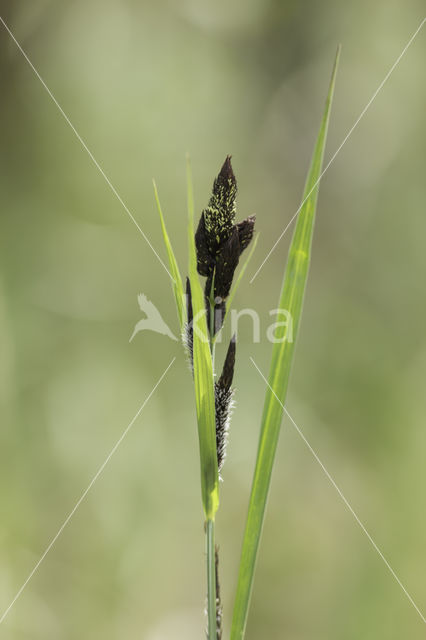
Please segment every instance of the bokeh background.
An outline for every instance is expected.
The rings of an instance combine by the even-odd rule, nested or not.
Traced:
[[[4,611],[173,356],[176,362],[0,627],[4,639],[186,640],[204,637],[205,571],[197,437],[191,381],[180,345],[155,333],[141,333],[129,344],[130,333],[141,316],[136,295],[143,291],[156,305],[174,331],[178,331],[168,276],[5,30],[0,26],[1,117],[0,360],[1,445],[0,610]],[[156,177],[171,236],[183,271],[186,263],[185,152],[191,152],[198,212],[207,202],[213,178],[229,152],[239,181],[239,217],[256,212],[259,246],[235,301],[236,308],[253,307],[261,317],[262,341],[253,345],[249,318],[241,320],[236,378],[237,395],[216,531],[221,550],[221,580],[227,638],[265,385],[248,359],[251,354],[266,373],[271,349],[264,335],[276,303],[291,234],[287,233],[252,285],[248,281],[298,207],[338,41],[343,45],[326,156],[334,152],[424,16],[422,1],[303,2],[270,0],[92,1],[2,0],[0,12],[157,251],[165,259],[150,179]],[[426,480],[425,189],[425,36],[422,30],[322,180],[310,278],[287,407],[421,610],[426,612],[425,487]],[[293,640],[424,638],[424,624],[288,420],[282,429],[246,637]]]

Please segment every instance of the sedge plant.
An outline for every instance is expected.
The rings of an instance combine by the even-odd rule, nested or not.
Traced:
[[[215,379],[215,348],[236,291],[256,245],[258,235],[253,242],[255,215],[235,224],[237,183],[228,155],[213,185],[212,193],[194,232],[194,203],[191,170],[188,159],[187,169],[188,244],[189,248],[188,276],[184,285],[166,227],[155,183],[154,192],[167,254],[179,323],[193,378],[200,455],[201,491],[206,541],[207,609],[207,636],[209,640],[219,640],[222,636],[222,613],[218,573],[219,555],[215,540],[215,518],[219,504],[219,477],[225,458],[227,438],[234,393],[232,386],[236,353],[235,335],[230,339],[220,376]],[[260,436],[241,554],[230,636],[231,640],[242,640],[245,632],[256,563],[271,478],[301,315],[310,261],[312,240],[328,125],[340,51],[338,47],[323,115],[309,170],[285,269],[278,307],[286,310],[292,319],[292,339],[287,339],[285,323],[278,323],[261,421]],[[234,275],[242,254],[251,243],[251,248],[234,284]],[[204,278],[204,290],[199,277]]]

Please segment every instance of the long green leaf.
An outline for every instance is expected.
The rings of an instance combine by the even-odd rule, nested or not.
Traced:
[[[153,180],[154,191],[155,199],[160,219],[164,242],[167,252],[170,270],[173,279],[172,281],[172,285],[178,316],[181,332],[186,319],[186,312],[184,304],[184,293],[182,280],[176,259],[173,250],[167,231],[161,206],[155,181]]]
[[[205,514],[207,520],[213,520],[219,504],[218,489],[218,471],[216,445],[214,384],[212,361],[206,319],[204,294],[198,277],[196,252],[194,236],[194,211],[192,181],[189,160],[187,166],[188,212],[189,274],[191,290],[193,313],[193,356],[195,393],[200,453],[202,501]]]
[[[256,558],[260,540],[266,504],[282,418],[295,344],[301,315],[310,259],[312,237],[320,177],[336,74],[340,52],[339,46],[336,56],[324,113],[306,182],[302,204],[290,249],[279,302],[279,308],[288,310],[293,322],[292,339],[287,339],[287,328],[282,324],[276,332],[277,340],[273,346],[268,388],[266,392],[262,417],[260,438],[243,542],[238,581],[231,633],[231,640],[241,640],[244,636],[254,575]]]

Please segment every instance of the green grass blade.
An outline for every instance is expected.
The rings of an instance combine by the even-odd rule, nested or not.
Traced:
[[[276,337],[284,340],[273,345],[269,382],[271,389],[267,388],[265,397],[258,451],[243,542],[235,604],[231,632],[231,640],[242,640],[245,631],[256,560],[275,455],[283,412],[283,408],[276,398],[274,392],[284,406],[294,349],[300,320],[309,265],[313,230],[321,169],[340,50],[340,47],[337,52],[324,112],[305,187],[302,206],[298,218],[290,249],[279,302],[279,308],[288,310],[293,320],[293,340],[285,340],[287,327],[281,326],[276,332]]]
[[[178,316],[181,332],[186,319],[186,311],[184,303],[184,293],[182,280],[176,259],[173,250],[167,231],[155,181],[153,180],[154,191],[155,199],[160,219],[164,243],[167,251],[170,272],[173,278],[172,285]]]
[[[205,311],[205,305],[204,294],[198,277],[196,253],[194,234],[194,212],[192,182],[189,160],[187,166],[188,198],[188,213],[189,275],[191,287],[193,314],[193,349],[194,381],[200,453],[202,501],[205,514],[207,520],[213,520],[219,503],[218,490],[218,473],[216,443],[215,412],[214,386],[213,369]]]
[[[237,290],[241,282],[247,267],[255,251],[259,236],[257,233],[249,253],[240,271],[236,281],[232,288],[226,304],[226,309],[222,327],[224,326],[234,298]],[[222,328],[213,338],[213,343],[215,343],[222,332]]]

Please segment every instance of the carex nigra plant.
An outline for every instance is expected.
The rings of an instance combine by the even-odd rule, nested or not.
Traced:
[[[237,182],[231,164],[231,157],[227,156],[219,173],[214,181],[211,195],[194,232],[194,206],[191,171],[188,160],[187,171],[189,270],[185,289],[166,228],[155,184],[154,189],[167,254],[180,327],[193,379],[199,440],[202,502],[205,522],[207,570],[207,636],[209,640],[222,639],[222,609],[219,584],[219,552],[215,542],[215,517],[219,504],[219,474],[224,464],[230,417],[234,397],[233,381],[236,358],[236,337],[230,339],[219,375],[215,376],[215,347],[237,288],[256,245],[257,236],[252,243],[254,235],[255,215],[236,223]],[[292,339],[287,339],[285,323],[278,323],[272,351],[271,364],[262,417],[259,444],[244,535],[230,636],[231,640],[242,640],[245,631],[255,568],[270,482],[301,314],[310,260],[312,239],[323,158],[340,48],[338,48],[322,121],[314,149],[284,274],[278,309],[285,309],[292,319]],[[252,247],[236,279],[235,274],[242,254],[251,243]]]
[[[205,278],[204,293],[204,304],[205,320],[212,363],[214,363],[215,337],[222,327],[226,314],[227,303],[230,293],[236,269],[242,253],[253,239],[255,220],[255,216],[251,216],[239,223],[235,224],[237,184],[231,163],[231,157],[227,156],[220,171],[213,184],[212,193],[207,206],[202,212],[195,235],[196,266],[198,274]],[[221,374],[213,384],[214,398],[215,453],[218,473],[223,468],[226,452],[227,438],[233,394],[232,384],[234,373],[236,350],[236,338],[234,334],[229,343]],[[214,544],[214,518],[206,518],[208,573],[208,610],[209,616],[208,637],[222,638],[222,612],[221,608],[218,573],[219,554],[218,549]],[[191,369],[194,376],[194,312],[192,299],[191,278],[186,280],[186,322],[184,326],[183,338],[186,346]],[[214,573],[213,570],[213,547],[214,549]],[[216,610],[213,615],[213,604]],[[202,334],[201,339],[206,337]]]

